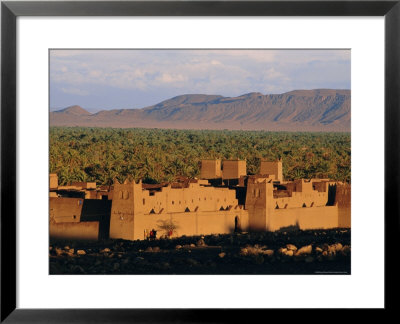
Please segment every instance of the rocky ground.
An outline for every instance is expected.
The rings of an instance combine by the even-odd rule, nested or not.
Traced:
[[[51,242],[49,250],[50,274],[350,274],[350,229],[338,229],[333,230],[249,233],[187,237],[149,241],[137,241],[111,240],[100,242],[73,242],[57,241]]]

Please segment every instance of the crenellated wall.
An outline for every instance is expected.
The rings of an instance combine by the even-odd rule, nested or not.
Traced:
[[[246,205],[249,215],[249,228],[252,230],[262,230],[275,231],[287,227],[298,227],[301,229],[320,229],[333,228],[347,224],[340,223],[339,210],[338,204],[328,205],[329,188],[334,182],[322,181],[297,180],[289,183],[283,183],[282,187],[287,189],[281,190],[274,189],[272,181],[267,178],[254,176],[249,178],[247,185]],[[348,196],[348,192],[343,191],[343,195]]]
[[[168,234],[168,229],[173,228],[173,236],[190,235],[200,235],[230,233],[235,230],[275,231],[283,228],[295,226],[301,229],[323,229],[339,227],[351,227],[351,185],[331,181],[324,179],[298,180],[287,182],[274,183],[276,177],[280,177],[279,161],[273,165],[274,170],[266,170],[274,174],[250,176],[241,179],[244,205],[239,205],[234,188],[211,186],[207,180],[183,179],[175,183],[151,185],[127,181],[123,183],[115,181],[114,185],[94,190],[89,189],[93,184],[78,183],[84,189],[85,198],[57,197],[62,191],[50,191],[50,235],[54,238],[77,238],[82,239],[109,238],[133,240],[142,239],[153,229],[158,230],[158,237]],[[224,161],[224,170],[229,176],[240,177],[245,169],[245,161]],[[218,164],[210,163],[212,168],[218,171]],[[70,190],[75,191],[77,186],[72,186]]]
[[[174,187],[170,185],[162,187],[160,191],[143,190],[141,183],[134,183],[115,184],[111,213],[110,228],[110,238],[120,238],[133,240],[142,238],[145,229],[150,230],[154,227],[158,228],[157,222],[175,219],[179,222],[180,232],[186,235],[192,235],[214,233],[227,233],[234,225],[236,216],[243,215],[243,226],[247,226],[248,221],[247,214],[238,206],[235,191],[227,188],[219,188],[208,186],[203,186],[198,183],[189,183],[187,187]]]

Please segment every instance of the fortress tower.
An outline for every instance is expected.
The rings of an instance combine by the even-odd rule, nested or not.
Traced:
[[[252,177],[248,179],[247,188],[245,209],[248,210],[249,216],[249,228],[256,231],[260,230],[265,231],[268,227],[268,215],[270,215],[273,208],[274,208],[273,191],[274,190],[272,181],[265,178],[260,178]]]
[[[242,176],[244,176],[247,174],[246,171],[246,161],[240,160],[224,160],[223,162],[222,179],[238,179]]]
[[[282,164],[282,160],[280,159],[278,160],[273,162],[265,161],[261,161],[260,172],[261,176],[266,174],[275,176],[275,180],[282,182],[283,180]]]
[[[134,240],[134,213],[140,212],[142,206],[139,199],[141,199],[142,185],[141,180],[138,184],[133,181],[131,182],[126,180],[122,185],[117,181],[114,182],[114,190],[110,220],[110,238]]]
[[[200,174],[201,179],[217,179],[222,177],[221,166],[221,160],[217,159],[213,159],[215,160],[202,160],[201,163],[201,176]]]

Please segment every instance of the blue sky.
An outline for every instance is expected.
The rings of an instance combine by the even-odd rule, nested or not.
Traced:
[[[140,108],[152,105],[175,96],[185,94],[214,94],[226,96],[237,96],[251,92],[260,92],[264,94],[278,94],[299,89],[315,89],[319,88],[350,89],[351,79],[350,50],[50,50],[50,109],[54,110],[77,104],[90,111],[125,108]]]

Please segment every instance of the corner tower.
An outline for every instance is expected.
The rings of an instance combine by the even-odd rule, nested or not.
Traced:
[[[134,214],[139,212],[141,207],[140,202],[142,198],[142,182],[137,183],[126,180],[122,185],[116,180],[114,180],[114,189],[110,220],[110,233],[109,237],[115,239],[121,239],[134,240]]]

